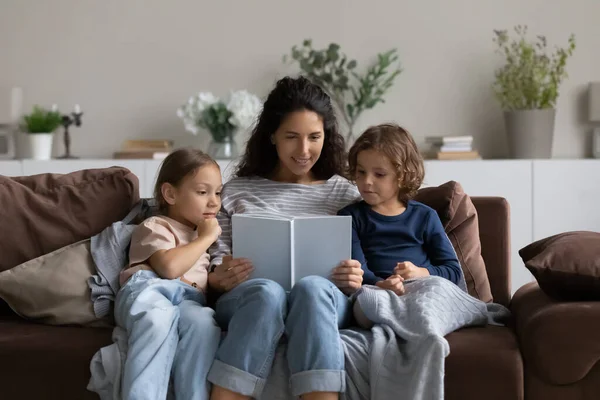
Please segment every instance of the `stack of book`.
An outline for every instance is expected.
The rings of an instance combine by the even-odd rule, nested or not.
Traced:
[[[122,145],[121,150],[114,153],[114,159],[149,159],[162,160],[172,151],[173,145],[172,141],[166,140],[125,140]]]
[[[432,136],[426,138],[426,142],[432,146],[432,155],[434,159],[443,160],[472,160],[481,159],[481,157],[477,150],[473,149],[473,136]]]

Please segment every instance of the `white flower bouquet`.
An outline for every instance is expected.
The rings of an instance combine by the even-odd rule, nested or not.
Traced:
[[[190,97],[187,103],[178,108],[177,112],[177,116],[183,120],[186,130],[196,136],[201,129],[209,130],[214,142],[221,143],[227,140],[231,140],[236,131],[241,130],[245,130],[251,127],[262,108],[262,102],[256,95],[252,94],[245,90],[239,90],[231,92],[226,100],[222,100],[215,96],[209,92],[201,92],[197,95]]]

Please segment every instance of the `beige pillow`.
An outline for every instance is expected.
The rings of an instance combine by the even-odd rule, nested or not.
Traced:
[[[59,249],[26,262],[0,273],[0,295],[13,310],[22,317],[44,324],[57,325],[109,326],[113,323],[108,319],[98,319],[94,313],[90,290],[87,282],[90,277],[96,273],[95,265],[90,253],[90,240],[86,239]]]

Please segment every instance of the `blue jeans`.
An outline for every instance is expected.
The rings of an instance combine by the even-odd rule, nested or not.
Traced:
[[[214,310],[204,306],[205,300],[203,294],[195,288],[178,280],[170,280],[162,279],[152,271],[141,270],[135,273],[121,289],[117,296],[115,304],[115,318],[118,325],[128,331],[128,350],[123,373],[122,390],[122,399],[165,399],[172,375],[175,395],[177,399],[208,399],[211,390],[206,378],[220,341],[221,331],[214,319]]]
[[[351,305],[349,299],[330,281],[321,277],[309,276],[296,283],[288,297],[283,288],[272,280],[255,279],[244,282],[218,299],[216,306],[216,320],[227,333],[219,348],[208,378],[211,383],[241,394],[256,398],[260,396],[270,372],[276,349],[284,332],[287,336],[287,357],[291,375],[291,389],[294,396],[317,391],[340,392],[345,391],[344,355],[339,330],[349,325],[351,320]]]

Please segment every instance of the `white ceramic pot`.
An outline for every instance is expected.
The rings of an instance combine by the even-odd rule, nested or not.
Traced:
[[[31,158],[35,160],[50,160],[52,155],[53,141],[54,133],[27,133],[28,138]]]

